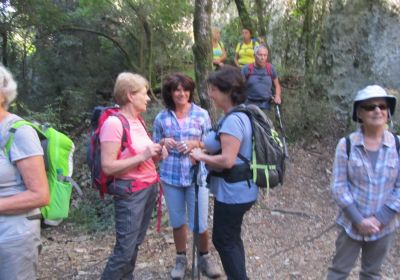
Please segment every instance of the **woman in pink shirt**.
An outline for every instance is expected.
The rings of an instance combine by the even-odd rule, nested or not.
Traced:
[[[132,142],[131,148],[121,150],[123,131],[122,123],[118,117],[110,116],[104,123],[100,131],[102,169],[107,176],[114,176],[115,180],[109,187],[109,192],[114,194],[116,242],[113,253],[110,257],[103,273],[102,279],[132,279],[139,246],[143,242],[150,220],[152,211],[154,207],[158,190],[158,183],[159,179],[154,162],[165,158],[168,154],[165,148],[159,144],[153,143],[139,117],[141,113],[145,112],[150,99],[147,93],[149,86],[148,81],[138,74],[123,72],[117,77],[113,94],[115,100],[120,107],[120,113],[127,119]]]

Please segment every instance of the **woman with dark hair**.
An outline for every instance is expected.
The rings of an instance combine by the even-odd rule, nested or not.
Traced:
[[[246,271],[244,246],[241,237],[241,227],[244,215],[254,204],[258,196],[258,188],[252,179],[243,179],[225,181],[221,176],[210,176],[209,188],[214,195],[214,212],[212,240],[220,256],[226,274],[229,280],[235,279],[239,280],[248,279]],[[199,148],[194,148],[190,154],[194,160],[206,163],[207,167],[213,171],[235,172],[235,166],[245,163],[238,157],[239,153],[247,158],[251,158],[252,144],[252,130],[250,120],[245,113],[235,112],[219,119],[218,131],[211,131],[204,139],[204,147],[207,153]],[[244,81],[239,69],[231,66],[226,66],[210,75],[208,79],[209,89],[209,96],[217,107],[223,110],[226,115],[236,106],[245,102],[246,98]]]
[[[246,27],[242,29],[242,42],[239,42],[236,47],[235,51],[235,55],[234,62],[236,66],[241,68],[245,65],[250,64],[255,62],[254,52],[254,48],[260,44],[252,38],[253,34],[251,29]]]
[[[166,108],[156,116],[153,127],[153,139],[167,148],[169,155],[160,165],[160,175],[163,187],[173,233],[176,250],[176,264],[171,273],[172,279],[183,279],[187,265],[186,251],[187,235],[187,218],[189,221],[189,227],[193,232],[194,226],[195,189],[193,184],[192,163],[189,157],[189,153],[192,149],[202,147],[202,141],[205,134],[211,127],[211,123],[208,112],[193,103],[193,97],[195,85],[192,79],[185,75],[178,73],[167,77],[163,84],[162,95]],[[209,253],[209,248],[207,224],[208,208],[208,191],[205,180],[207,174],[204,164],[200,164],[199,172],[200,184],[198,197],[199,207],[199,250],[200,254],[199,269],[210,278],[215,278],[220,276],[219,268],[213,262]]]

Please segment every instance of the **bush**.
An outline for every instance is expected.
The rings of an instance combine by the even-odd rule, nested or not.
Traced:
[[[305,89],[292,90],[283,88],[282,94],[284,101],[282,108],[282,114],[286,127],[286,135],[291,143],[300,140],[309,141],[314,138],[338,137],[343,135],[346,126],[346,122],[340,122],[337,117],[334,107],[328,99],[320,94],[311,94]]]
[[[101,200],[96,190],[90,189],[85,189],[84,192],[84,199],[80,201],[78,200],[74,201],[75,207],[71,209],[70,214],[68,221],[72,222],[82,229],[89,232],[93,232],[111,230],[114,226],[114,206],[112,198],[110,196],[106,196],[104,200]]]

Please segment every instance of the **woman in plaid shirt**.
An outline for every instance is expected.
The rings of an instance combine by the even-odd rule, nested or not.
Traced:
[[[396,103],[396,98],[387,94],[381,86],[373,85],[360,90],[354,99],[352,119],[360,124],[360,129],[350,134],[348,138],[343,138],[338,142],[333,168],[332,191],[333,197],[339,208],[337,222],[341,229],[336,242],[336,251],[332,265],[329,269],[327,279],[346,279],[353,267],[361,250],[362,254],[361,263],[360,279],[381,279],[381,266],[389,250],[393,237],[393,233],[399,224],[400,198],[399,156],[396,143],[395,136],[387,130],[387,124],[394,112]]]
[[[187,263],[186,252],[187,234],[187,218],[189,221],[189,227],[193,232],[194,226],[195,189],[192,182],[193,174],[192,162],[189,157],[189,153],[193,148],[202,147],[202,140],[204,136],[211,128],[211,122],[208,112],[193,103],[193,97],[195,85],[192,79],[185,75],[177,73],[166,78],[162,88],[162,95],[166,108],[157,115],[153,127],[153,140],[168,148],[169,155],[160,165],[160,175],[163,187],[173,233],[176,250],[176,264],[171,273],[172,279],[184,279]],[[221,273],[219,269],[212,260],[209,250],[207,223],[208,211],[208,190],[205,186],[207,173],[204,164],[200,162],[200,185],[198,197],[199,207],[199,250],[200,254],[199,269],[209,277],[214,278],[219,277]]]

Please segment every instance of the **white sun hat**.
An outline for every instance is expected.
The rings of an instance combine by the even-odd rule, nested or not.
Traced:
[[[353,102],[353,110],[352,117],[353,121],[358,122],[360,122],[358,118],[357,117],[357,106],[358,106],[360,102],[371,99],[376,98],[385,98],[389,106],[391,117],[394,113],[396,104],[396,97],[391,95],[388,95],[386,91],[380,86],[376,85],[370,85],[363,89],[357,92],[357,93]]]

